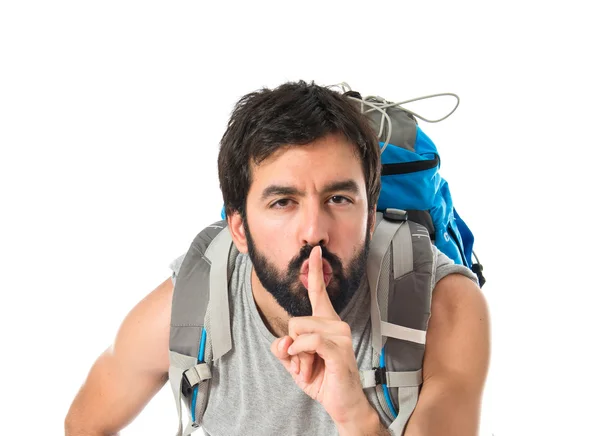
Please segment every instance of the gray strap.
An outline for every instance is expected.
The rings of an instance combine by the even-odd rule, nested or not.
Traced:
[[[196,361],[196,357],[187,356],[170,350],[169,355],[170,365],[168,370],[169,380],[175,399],[178,417],[178,428],[176,436],[182,436],[182,392],[181,385],[184,372],[189,368],[194,366]]]
[[[418,370],[416,371],[394,372],[387,372],[386,374],[388,387],[397,387],[401,388],[408,387],[419,387],[422,383],[422,370]]]
[[[210,278],[210,292],[209,309],[212,313],[211,318],[212,322],[211,329],[213,352],[213,360],[216,360],[228,352],[232,347],[229,306],[228,289],[228,277],[227,270],[229,254],[232,243],[231,235],[227,227],[219,233],[212,242],[206,251],[205,257],[211,261]]]
[[[182,398],[182,392],[181,385],[183,370],[174,366],[170,366],[169,371],[169,378],[173,393],[176,404],[177,413],[178,417],[178,428],[176,436],[182,436],[182,404],[181,406]]]
[[[359,372],[361,383],[363,389],[370,388],[376,386],[375,375],[375,370],[363,370]]]
[[[178,416],[178,428],[176,436],[182,436],[182,409],[181,402],[182,392],[181,387],[182,371],[178,369],[174,370],[173,368],[169,368],[169,377],[173,391],[175,399],[177,412]],[[180,388],[176,388],[177,385]]]
[[[422,370],[416,371],[394,372],[386,371],[387,385],[389,387],[411,387],[420,386],[422,383]],[[364,370],[359,372],[361,383],[363,389],[370,388],[376,386],[375,374],[375,370]]]
[[[381,335],[384,336],[404,340],[421,344],[425,344],[426,340],[426,331],[419,330],[406,327],[389,323],[384,321],[380,322]]]
[[[175,398],[178,418],[178,428],[176,436],[188,436],[200,426],[194,424],[190,418],[184,431],[183,429],[182,422],[182,395],[181,382],[185,371],[172,365],[169,369],[169,377]],[[190,368],[190,370],[186,371],[188,373],[195,368]],[[195,371],[191,371],[192,375]]]
[[[395,280],[413,271],[413,247],[410,227],[408,224],[400,226],[397,236],[392,239],[393,255],[393,274]]]
[[[407,423],[416,406],[418,398],[418,387],[410,387],[399,389],[399,409],[397,417],[391,424],[389,428],[393,435],[397,435],[399,436],[403,435]]]
[[[207,364],[203,362],[191,368],[184,372],[184,375],[187,379],[191,386],[195,386],[202,381],[210,379],[212,377],[210,368]]]
[[[383,343],[381,329],[381,318],[377,296],[377,292],[383,260],[393,238],[399,227],[407,222],[391,222],[384,219],[378,225],[370,245],[370,253],[367,266],[367,276],[370,288],[371,304],[372,345],[373,349],[379,354]]]

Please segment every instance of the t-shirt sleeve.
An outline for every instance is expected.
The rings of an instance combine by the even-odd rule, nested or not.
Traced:
[[[172,271],[172,275],[171,277],[173,284],[174,287],[176,282],[176,277],[179,272],[180,269],[186,254],[187,253],[184,253],[170,263],[169,267]]]
[[[434,250],[435,262],[434,287],[441,279],[450,274],[457,273],[466,276],[479,286],[478,277],[466,266],[457,264],[442,252],[434,245],[432,245]]]

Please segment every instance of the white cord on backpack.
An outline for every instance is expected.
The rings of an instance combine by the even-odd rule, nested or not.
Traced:
[[[380,123],[380,129],[378,135],[379,140],[383,132],[384,121],[387,121],[388,127],[387,137],[381,150],[381,155],[384,152],[391,138],[392,125],[390,117],[387,113],[387,109],[393,107],[399,108],[426,122],[432,123],[436,123],[444,120],[454,113],[458,107],[461,99],[455,93],[439,93],[411,99],[399,102],[390,102],[378,96],[370,96],[359,98],[348,96],[349,98],[361,103],[361,112],[365,114],[374,111],[380,112],[382,116]],[[401,106],[404,104],[442,96],[451,96],[456,98],[456,104],[452,110],[443,117],[435,120],[428,119],[411,110]],[[344,93],[352,91],[351,87],[345,82],[329,86],[327,88],[339,88]],[[371,108],[365,111],[364,106],[368,106]]]

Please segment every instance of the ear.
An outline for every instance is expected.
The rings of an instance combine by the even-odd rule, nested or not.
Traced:
[[[227,221],[228,225],[232,238],[233,242],[240,253],[246,254],[248,251],[248,246],[244,227],[242,218],[239,212],[235,212],[232,214],[227,216]]]
[[[372,239],[376,226],[376,218],[377,208],[378,207],[374,206],[369,215],[368,223],[370,227],[369,232],[370,230],[370,235],[371,239]]]

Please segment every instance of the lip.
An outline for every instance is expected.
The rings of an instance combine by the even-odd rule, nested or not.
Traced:
[[[305,288],[308,290],[308,274],[306,273],[307,274],[302,274],[300,275],[300,279]],[[324,272],[323,275],[324,282],[326,287],[327,287],[331,280],[333,275],[332,273],[328,274]]]
[[[330,282],[333,275],[333,271],[331,266],[327,260],[322,259],[322,263],[323,279],[326,287]],[[309,263],[308,259],[303,262],[300,271],[300,279],[305,288],[308,290],[308,281]]]
[[[322,259],[322,268],[324,275],[332,275],[332,268],[328,261],[324,259]],[[303,262],[303,263],[300,270],[300,274],[303,275],[308,275],[309,265],[309,261],[308,259]]]

